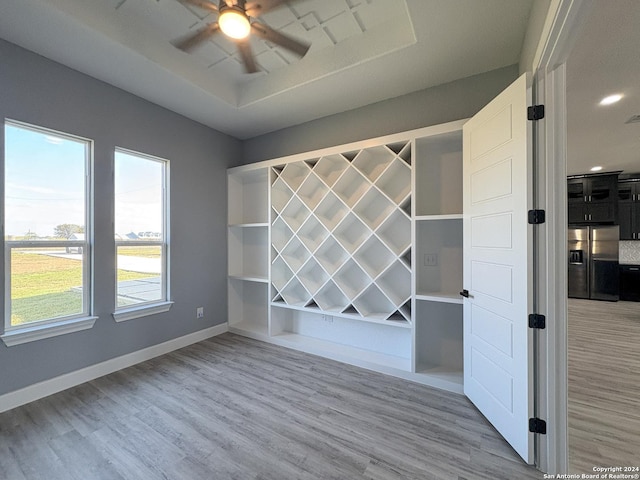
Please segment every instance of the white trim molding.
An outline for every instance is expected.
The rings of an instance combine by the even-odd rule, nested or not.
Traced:
[[[0,413],[34,401],[109,374],[210,338],[228,332],[228,323],[225,323],[208,328],[149,347],[93,365],[41,382],[23,388],[0,396]]]
[[[95,316],[84,317],[65,320],[57,322],[48,322],[43,324],[12,328],[0,336],[3,342],[9,347],[48,338],[89,329],[93,327],[98,317]]]
[[[170,301],[167,302],[157,303],[138,306],[117,310],[111,314],[116,322],[122,322],[150,315],[166,312],[170,310],[174,302]]]

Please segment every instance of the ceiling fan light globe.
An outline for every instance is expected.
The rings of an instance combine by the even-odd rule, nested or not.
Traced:
[[[230,38],[237,39],[242,39],[247,38],[250,32],[250,22],[246,15],[242,12],[233,9],[229,9],[222,12],[219,17],[218,21],[221,31]]]

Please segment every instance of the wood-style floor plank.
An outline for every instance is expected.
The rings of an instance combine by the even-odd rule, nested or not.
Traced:
[[[630,302],[610,302],[570,299],[568,326],[569,458],[571,471],[577,473],[592,473],[593,466],[640,466],[640,303]]]
[[[55,479],[186,479],[286,480],[291,479],[358,479],[381,480],[408,479],[540,479],[542,474],[523,462],[465,397],[228,333],[115,373],[0,415],[0,477],[14,480]]]

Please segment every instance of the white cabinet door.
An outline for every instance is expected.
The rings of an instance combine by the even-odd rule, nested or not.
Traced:
[[[532,365],[532,338],[528,326],[528,315],[531,302],[532,230],[526,219],[532,193],[531,127],[527,117],[527,107],[530,103],[529,75],[523,75],[463,126],[464,226],[464,287],[470,294],[464,301],[464,392],[527,463],[533,463],[533,435],[528,430],[528,419],[533,416]]]

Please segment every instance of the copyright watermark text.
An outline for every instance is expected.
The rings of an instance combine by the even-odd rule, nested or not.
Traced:
[[[594,466],[592,472],[586,473],[564,474],[544,474],[543,478],[556,480],[559,479],[581,479],[616,480],[628,479],[633,480],[640,479],[640,466],[622,466],[608,467]]]

